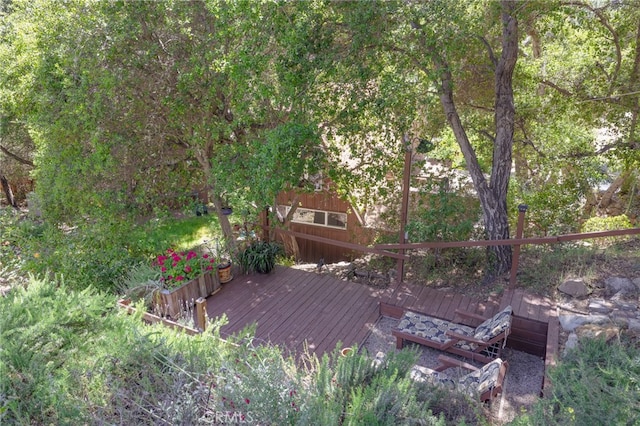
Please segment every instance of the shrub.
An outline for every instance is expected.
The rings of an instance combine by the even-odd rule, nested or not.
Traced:
[[[556,367],[550,370],[551,387],[550,394],[539,400],[529,414],[520,417],[514,421],[514,425],[555,425],[636,424],[640,416],[640,360],[637,348],[631,341],[623,339],[621,344],[611,344],[602,339],[582,339],[578,347],[570,352]]]
[[[207,405],[208,375],[222,364],[220,360],[232,357],[219,338],[219,326],[214,326],[211,334],[195,336],[177,333],[161,326],[148,327],[139,318],[115,311],[115,297],[98,294],[90,289],[79,292],[71,290],[62,282],[32,279],[28,287],[13,289],[6,297],[0,298],[0,371],[0,424],[192,424],[203,415]]]
[[[254,241],[238,254],[238,262],[244,273],[250,273],[255,272],[262,273],[270,273],[274,268],[278,257],[283,255],[284,251],[281,245],[274,242]]]
[[[626,215],[618,215],[620,216],[604,217],[593,217],[588,219],[583,225],[581,231],[585,233],[590,232],[606,231],[611,230],[631,229],[633,226],[629,219]],[[625,241],[630,238],[627,236],[614,236],[610,237],[606,237],[589,240],[595,245],[599,247],[605,247],[617,242]]]

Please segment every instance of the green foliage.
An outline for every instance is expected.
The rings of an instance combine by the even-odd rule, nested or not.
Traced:
[[[159,421],[171,424],[188,424],[203,416],[202,405],[207,398],[207,387],[200,381],[222,364],[220,359],[228,356],[227,346],[220,343],[217,326],[213,326],[213,334],[193,337],[172,332],[165,328],[144,326],[139,316],[130,316],[114,312],[115,300],[112,296],[99,295],[92,290],[74,292],[60,282],[32,280],[27,289],[14,289],[0,301],[0,332],[1,339],[0,366],[3,373],[0,379],[0,422],[8,424],[60,424],[97,423],[155,424]]]
[[[474,229],[475,224],[479,221],[480,212],[477,200],[440,189],[436,194],[424,192],[419,195],[417,206],[413,209],[411,218],[406,228],[409,234],[409,240],[413,242],[434,241],[461,241],[469,239]]]
[[[380,366],[354,347],[351,356],[339,356],[339,348],[319,359],[313,355],[294,358],[285,357],[280,347],[253,342],[253,329],[248,329],[224,341],[219,338],[223,320],[211,324],[211,331],[195,336],[173,331],[160,325],[148,326],[141,321],[141,313],[130,315],[115,309],[115,297],[98,294],[94,290],[74,291],[61,282],[32,279],[27,288],[15,288],[0,300],[0,418],[2,424],[65,424],[88,423],[123,424],[195,424],[201,422],[258,422],[268,424],[414,424],[418,420],[424,424],[476,424],[482,421],[475,405],[467,400],[465,409],[457,402],[455,412],[448,408],[447,395],[410,379],[407,373],[417,358],[417,352],[409,350],[391,354]],[[430,411],[433,405],[440,407],[436,416]]]
[[[443,394],[437,389],[423,383],[418,383],[410,378],[408,372],[417,359],[417,353],[409,349],[396,353],[389,353],[381,363],[373,362],[367,353],[358,353],[356,347],[348,356],[339,356],[338,350],[319,359],[313,358],[312,366],[314,380],[308,389],[304,408],[300,414],[300,424],[318,424],[335,425],[339,424],[362,425],[374,424],[379,425],[413,424],[420,419],[421,424],[437,425],[470,423],[475,424],[481,422],[481,417],[473,404],[468,400],[456,407],[461,408],[463,404],[467,408],[454,414],[445,400],[449,398],[457,399],[457,397]],[[440,408],[437,412],[433,410],[435,400],[442,398]]]
[[[276,242],[253,241],[238,253],[238,262],[244,273],[250,273],[254,272],[263,273],[269,273],[275,268],[277,257],[284,255],[284,251],[282,245]]]
[[[11,281],[19,279],[20,269],[23,263],[19,242],[21,233],[20,230],[21,226],[18,215],[12,208],[0,208],[0,273],[7,281]]]
[[[111,223],[101,222],[83,224],[73,228],[59,227],[48,223],[28,225],[25,233],[19,243],[25,260],[25,269],[38,275],[53,274],[63,276],[68,287],[80,290],[91,286],[102,291],[112,291],[123,280],[132,266],[145,259],[144,249],[137,245],[132,235],[135,235],[134,224],[124,221]]]
[[[82,410],[84,397],[100,398],[104,395],[94,395],[90,383],[91,362],[96,360],[83,357],[97,346],[104,346],[105,332],[111,328],[114,334],[123,332],[122,327],[111,315],[106,315],[114,301],[112,297],[98,296],[90,289],[79,293],[66,291],[66,286],[59,289],[50,283],[32,279],[28,289],[14,289],[0,302],[2,349],[0,360],[2,373],[0,391],[4,412],[4,420],[9,423],[26,424],[54,422],[59,424],[89,420],[88,413]],[[103,352],[96,356],[105,356]]]
[[[153,293],[158,290],[162,289],[161,272],[155,267],[146,262],[142,262],[136,265],[132,265],[123,281],[119,283],[116,290],[119,296],[121,295],[135,303],[142,300],[147,310],[152,309]]]
[[[542,246],[522,246],[518,275],[518,283],[528,288],[541,293],[547,293],[561,284],[564,280],[577,277],[583,277],[588,282],[593,278],[596,266],[604,261],[599,252],[592,247],[581,245],[567,243]]]
[[[623,214],[618,216],[608,217],[593,217],[586,220],[582,226],[581,232],[587,233],[590,232],[630,229],[634,227],[627,216]],[[612,237],[605,237],[592,240],[593,244],[601,247],[610,245],[614,243],[628,240],[630,236],[614,236]]]
[[[578,347],[573,350],[548,372],[553,385],[550,390],[550,394],[539,400],[529,414],[524,415],[515,420],[512,425],[568,425],[607,424],[623,425],[636,424],[640,414],[640,360],[638,356],[637,342],[624,339],[620,342],[608,343],[603,339],[582,339]]]
[[[150,265],[153,257],[171,247],[190,249],[199,246],[205,241],[212,239],[216,236],[212,224],[216,223],[213,217],[192,217],[181,220],[171,219],[152,220],[142,224],[133,223],[124,218],[118,220],[85,222],[73,228],[24,218],[19,220],[3,213],[0,220],[7,221],[7,226],[3,228],[3,238],[9,243],[0,246],[0,250],[12,256],[2,258],[3,264],[13,258],[13,263],[37,275],[53,274],[63,276],[68,286],[75,289],[82,289],[89,286],[113,293],[121,286],[133,278],[129,275],[140,268],[140,264]]]

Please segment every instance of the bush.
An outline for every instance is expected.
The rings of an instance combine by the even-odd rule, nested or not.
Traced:
[[[634,227],[626,215],[618,215],[620,216],[604,217],[593,217],[588,219],[583,225],[581,230],[583,233],[615,230],[630,229]],[[589,240],[590,242],[599,247],[605,247],[615,243],[625,241],[630,238],[627,236],[614,236],[610,237],[606,237]]]
[[[238,256],[238,262],[244,273],[250,273],[255,272],[262,273],[270,273],[275,267],[277,258],[283,255],[284,251],[281,245],[274,242],[254,241],[240,252]]]
[[[32,279],[27,289],[17,288],[0,300],[0,368],[0,424],[192,424],[203,415],[207,406],[208,375],[223,363],[219,360],[231,357],[219,338],[218,327],[213,327],[213,334],[194,336],[180,334],[160,326],[146,327],[140,318],[114,312],[115,297],[101,295],[90,289],[79,292],[69,289],[64,283]]]
[[[552,384],[550,394],[539,400],[530,413],[522,416],[514,421],[514,425],[587,425],[606,424],[627,425],[636,424],[640,416],[640,359],[637,346],[633,342],[623,339],[621,344],[611,344],[602,339],[593,340],[583,339],[578,347],[570,352],[556,367],[550,370],[550,377]]]

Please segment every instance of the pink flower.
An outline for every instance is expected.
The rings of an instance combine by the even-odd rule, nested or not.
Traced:
[[[247,398],[246,397],[245,402],[246,404],[250,404],[250,400]]]
[[[197,255],[194,251],[190,251],[187,255],[186,260],[189,260],[195,258],[193,257],[197,257]]]
[[[202,257],[205,259],[206,259],[210,256],[209,255],[205,253]]]
[[[186,273],[190,273],[192,270],[191,266],[187,265],[186,265],[184,269]]]
[[[163,273],[167,271],[167,269],[164,265],[163,267],[162,265],[161,270]]]
[[[175,277],[175,280],[178,281],[182,281],[186,278],[185,277],[180,275],[180,276]]]

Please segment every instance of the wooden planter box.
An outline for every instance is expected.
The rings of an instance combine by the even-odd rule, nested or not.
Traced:
[[[178,288],[170,290],[161,290],[155,293],[154,299],[155,307],[159,314],[173,318],[178,318],[183,311],[190,311],[196,301],[201,297],[205,298],[210,295],[218,291],[221,287],[217,271],[213,271],[217,273],[208,272],[195,279],[188,282]]]
[[[158,316],[147,312],[142,312],[142,320],[150,324],[160,323],[170,328],[181,330],[190,335],[194,335],[204,332],[206,325],[205,314],[204,310],[205,310],[204,304],[206,304],[205,299],[198,300],[198,310],[203,312],[198,312],[196,319],[198,323],[197,328],[193,328]],[[120,308],[126,309],[129,314],[135,313],[136,309],[131,304],[131,300],[125,299],[120,299],[117,303]]]

